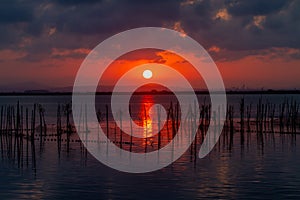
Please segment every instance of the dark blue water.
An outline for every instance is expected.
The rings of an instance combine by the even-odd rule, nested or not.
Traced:
[[[194,159],[194,155],[188,150],[179,160],[165,168],[155,172],[140,174],[131,174],[119,172],[104,166],[83,149],[80,142],[72,142],[68,153],[66,147],[63,142],[60,156],[57,151],[57,145],[55,141],[46,141],[41,148],[39,142],[35,142],[36,156],[36,169],[31,162],[31,154],[26,163],[26,153],[24,151],[23,166],[18,166],[16,160],[7,159],[5,150],[0,159],[0,199],[7,199],[200,199],[204,198],[239,199],[275,199],[300,198],[300,139],[298,135],[271,133],[264,133],[262,141],[255,132],[245,133],[245,144],[241,145],[239,132],[235,132],[231,148],[222,134],[219,142],[211,153],[203,159]],[[19,99],[22,105],[31,106],[33,102],[42,103],[46,110],[47,123],[55,122],[56,109],[57,103],[65,103],[70,102],[70,96],[59,96],[55,97],[43,96],[27,97],[0,97],[1,105],[14,104]],[[238,106],[241,95],[231,95],[227,97],[229,103]],[[281,103],[285,96],[278,95],[267,96],[270,102]],[[260,95],[255,96],[245,96],[245,102],[250,103],[256,103]],[[292,97],[298,99],[299,95]]]

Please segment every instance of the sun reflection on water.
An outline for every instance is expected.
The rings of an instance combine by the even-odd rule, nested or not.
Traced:
[[[153,129],[153,122],[150,116],[152,116],[155,114],[153,110],[155,110],[150,108],[154,105],[153,95],[143,95],[141,102],[141,105],[139,111],[139,115],[141,116],[143,131],[143,135],[145,139],[144,144],[145,145],[151,145],[153,141],[153,140],[152,136],[156,134]]]

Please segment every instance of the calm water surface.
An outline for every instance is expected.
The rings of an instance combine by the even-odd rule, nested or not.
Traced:
[[[24,155],[23,166],[18,166],[15,160],[7,159],[5,150],[3,151],[0,160],[0,199],[112,199],[198,199],[205,198],[238,199],[242,198],[253,199],[271,199],[280,198],[285,199],[289,198],[300,199],[300,139],[298,135],[265,133],[263,142],[259,140],[256,133],[246,133],[246,139],[244,145],[240,145],[240,134],[236,131],[232,148],[231,149],[223,136],[210,154],[203,159],[194,159],[194,155],[188,150],[181,158],[171,165],[158,171],[144,174],[131,174],[119,172],[104,166],[83,149],[80,142],[72,142],[68,153],[64,142],[60,156],[57,151],[57,143],[51,140],[46,141],[41,148],[39,142],[35,142],[36,156],[36,168],[33,169],[30,154],[28,164]],[[46,119],[48,124],[55,123],[57,103],[65,103],[70,102],[71,98],[67,96],[50,97],[46,96],[39,96],[31,97],[0,97],[1,105],[15,104],[19,100],[22,105],[31,106],[33,102],[42,103],[46,110]],[[241,95],[230,95],[227,101],[238,109],[238,105]],[[285,96],[280,95],[270,95],[266,98],[275,103],[281,103]],[[246,103],[256,103],[260,95],[255,96],[245,96]],[[100,104],[106,105],[106,96]],[[299,99],[299,95],[294,95],[293,99]]]

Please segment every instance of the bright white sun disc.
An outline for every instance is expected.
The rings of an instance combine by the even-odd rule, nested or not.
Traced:
[[[150,70],[145,70],[143,73],[143,77],[146,79],[150,79],[152,76],[152,71]]]

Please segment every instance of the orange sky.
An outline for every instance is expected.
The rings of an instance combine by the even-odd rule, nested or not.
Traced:
[[[195,88],[206,88],[206,87],[201,76],[193,66],[189,62],[185,60],[181,57],[171,52],[154,49],[146,49],[142,50],[137,50],[126,54],[120,57],[109,66],[104,73],[100,81],[100,85],[115,85],[116,83],[124,73],[136,66],[149,63],[157,63],[164,64],[173,68],[183,75],[186,79],[190,81],[191,85]],[[151,70],[154,76],[158,77],[161,80],[167,85],[169,84],[174,85],[178,85],[178,81],[168,74],[166,72],[164,69],[155,67],[155,68],[150,65],[149,70]],[[127,84],[134,84],[136,79],[143,79],[142,72],[129,78],[133,81]]]
[[[282,53],[277,55],[265,53],[261,55],[251,55],[230,61],[217,61],[216,63],[222,75],[224,81],[225,87],[229,89],[238,87],[240,88],[245,84],[245,88],[254,89],[289,89],[300,88],[300,84],[299,80],[300,74],[299,65],[300,67],[300,61],[296,59],[287,59],[288,51],[282,51]],[[1,73],[1,85],[3,86],[17,83],[28,82],[36,82],[51,88],[72,86],[78,69],[84,58],[90,50],[86,49],[79,49],[73,50],[81,53],[79,57],[69,56],[75,52],[61,51],[57,50],[52,50],[52,54],[61,54],[62,57],[54,58],[50,56],[42,60],[34,62],[30,61],[22,60],[23,54],[9,51],[3,52],[0,71]],[[106,73],[111,75],[108,75],[104,82],[111,83],[116,79],[112,78],[121,75],[122,71],[134,66],[148,62],[164,62],[164,64],[174,67],[186,76],[190,80],[192,84],[197,80],[202,80],[200,76],[195,77],[195,73],[191,67],[179,57],[173,54],[163,51],[155,52],[147,50],[142,52],[129,53],[119,58],[109,69]],[[213,58],[223,50],[216,52],[209,52]],[[154,73],[164,74],[163,72],[155,71]],[[202,81],[200,85],[203,89],[204,85]],[[165,79],[168,80],[168,76],[164,76]],[[173,81],[171,78],[169,81]]]

